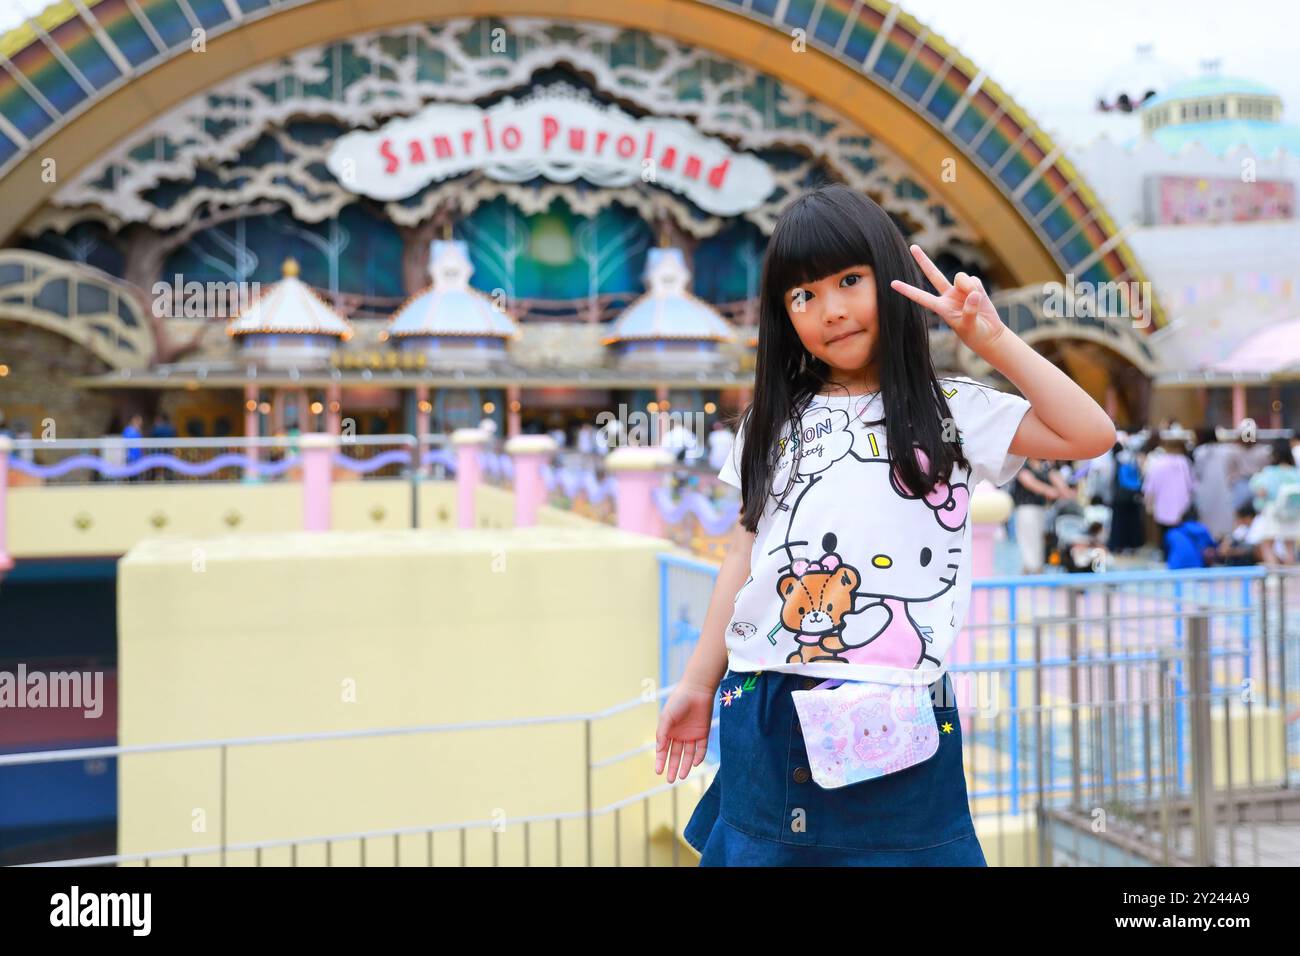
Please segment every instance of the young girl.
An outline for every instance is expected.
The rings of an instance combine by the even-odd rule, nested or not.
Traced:
[[[910,249],[885,210],[844,185],[827,185],[802,196],[784,210],[770,239],[763,267],[755,390],[719,479],[741,488],[743,507],[694,652],[658,723],[656,769],[671,782],[704,760],[715,701],[720,702],[720,769],[686,827],[685,837],[702,855],[701,865],[985,865],[968,808],[956,706],[946,657],[964,618],[970,594],[970,493],[981,479],[1005,484],[1029,457],[1075,460],[1097,457],[1115,442],[1114,428],[1102,409],[1068,377],[1002,325],[978,279],[959,272],[951,283],[916,245]],[[966,345],[1014,383],[1029,401],[962,379],[937,379],[931,362],[924,307],[939,315]],[[917,264],[936,292],[922,290]]]

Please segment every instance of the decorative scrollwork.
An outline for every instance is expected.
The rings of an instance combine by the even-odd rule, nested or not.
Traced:
[[[481,40],[487,21],[465,18],[393,28],[306,49],[246,72],[163,115],[78,174],[27,227],[35,234],[48,227],[61,231],[86,218],[116,227],[141,222],[161,231],[180,227],[198,214],[271,200],[283,203],[300,223],[321,223],[360,198],[334,179],[323,162],[335,135],[412,114],[431,101],[472,103],[519,88],[547,71],[590,76],[598,94],[655,115],[686,117],[703,132],[722,137],[770,162],[778,184],[767,200],[744,216],[768,234],[787,198],[826,171],[877,197],[909,226],[914,240],[928,247],[946,247],[978,265],[984,261],[971,232],[910,176],[906,164],[828,106],[760,71],[662,36],[605,25],[515,16],[491,21],[509,32],[513,41],[503,53]],[[471,175],[430,185],[412,197],[384,204],[384,212],[397,226],[417,226],[448,202],[463,216],[501,195],[526,214],[542,212],[561,196],[578,215],[591,216],[615,202],[633,208],[649,220],[668,213],[684,231],[700,239],[715,234],[729,220],[704,214],[667,190],[593,189],[570,183],[510,184]],[[177,183],[197,183],[178,196],[167,187]]]

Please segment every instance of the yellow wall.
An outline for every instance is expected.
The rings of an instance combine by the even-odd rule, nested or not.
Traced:
[[[302,529],[302,484],[290,481],[261,483],[177,481],[77,485],[24,485],[9,489],[9,552],[16,558],[123,554],[145,537],[204,536],[251,532],[294,531]],[[411,484],[401,479],[336,480],[331,490],[331,526],[338,530],[403,529],[410,527]],[[420,528],[450,528],[455,524],[456,494],[454,481],[424,481],[419,486]],[[478,508],[482,525],[492,527],[513,526],[513,497],[508,491],[484,486],[478,490]]]
[[[554,526],[524,529],[295,533],[142,540],[119,562],[120,738],[121,745],[469,721],[492,721],[595,711],[636,697],[658,680],[657,555],[666,542],[602,527]],[[495,818],[503,814],[508,825],[499,842],[500,862],[522,862],[522,828],[508,821],[525,815],[576,811],[584,807],[584,737],[581,723],[365,740],[237,748],[228,752],[228,843]],[[217,844],[221,817],[218,751],[132,756],[119,763],[119,853]],[[663,783],[652,771],[656,708],[650,703],[593,725],[594,761],[648,743],[648,751],[593,775],[593,804],[598,807]],[[641,861],[645,838],[639,804],[621,814],[623,862]],[[563,863],[585,862],[584,823],[573,820],[562,827]],[[555,824],[533,826],[532,861],[551,863],[555,852]],[[671,804],[667,794],[653,802],[657,854],[667,853]],[[596,821],[598,860],[613,861],[613,816]],[[491,832],[479,830],[467,838],[471,862],[490,862]],[[459,836],[445,832],[435,840],[435,861],[459,862]],[[402,841],[402,863],[425,865],[426,839],[412,836]],[[392,863],[393,839],[368,841],[367,864]],[[686,823],[702,780],[678,793],[678,830]],[[332,862],[360,862],[358,842],[336,846]],[[302,848],[298,862],[324,862],[323,846]],[[264,855],[263,862],[288,862],[288,849]],[[206,815],[206,832],[193,832],[199,811]],[[682,847],[682,863],[694,862],[694,854]]]
[[[28,486],[9,489],[9,552],[16,558],[122,554],[143,537],[165,535],[218,535],[250,529],[264,531],[293,530],[302,528],[301,488],[294,483],[241,484],[233,483],[141,482],[137,483],[75,486]],[[238,516],[239,523],[232,526],[226,519]]]

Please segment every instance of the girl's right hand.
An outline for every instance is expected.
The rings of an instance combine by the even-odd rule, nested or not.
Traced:
[[[987,352],[1008,329],[994,307],[979,278],[959,271],[951,283],[918,245],[912,244],[909,248],[920,269],[939,294],[934,296],[897,278],[891,282],[891,288],[939,316],[957,335],[966,346],[986,360]]]
[[[662,773],[666,762],[668,767],[667,782],[673,783],[681,767],[680,779],[685,779],[691,767],[696,766],[703,760],[707,750],[716,689],[681,682],[668,697],[661,712],[656,733],[656,774]]]

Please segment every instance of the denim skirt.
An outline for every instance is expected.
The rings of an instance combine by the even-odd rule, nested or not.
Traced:
[[[970,814],[963,767],[961,727],[949,675],[931,686],[940,747],[932,757],[905,769],[838,788],[823,789],[813,779],[791,691],[810,688],[821,681],[779,672],[728,672],[721,684],[722,691],[741,683],[753,684],[719,710],[720,768],[687,822],[683,836],[701,855],[700,866],[987,866]]]

